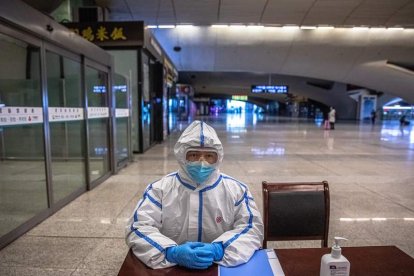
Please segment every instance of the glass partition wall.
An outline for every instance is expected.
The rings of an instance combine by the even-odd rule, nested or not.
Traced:
[[[85,75],[86,90],[88,106],[87,115],[88,113],[88,146],[89,150],[88,154],[89,164],[88,163],[90,181],[92,182],[106,175],[110,171],[109,132],[109,104],[108,75],[107,73],[88,66],[86,66]]]
[[[125,78],[117,77],[113,88],[109,89],[111,82],[111,64],[100,64],[80,55],[0,23],[0,102],[0,249],[74,199],[82,193],[100,183],[117,170],[116,166],[129,159],[130,149],[128,140],[129,96],[125,91],[127,83]],[[111,105],[112,92],[117,103],[116,107]],[[115,145],[113,136],[117,136]]]
[[[50,140],[51,154],[51,170],[53,186],[53,202],[59,201],[74,192],[80,189],[86,189],[85,154],[85,140],[84,99],[82,91],[81,72],[81,65],[80,61],[70,59],[54,53],[47,51],[46,56],[47,82],[48,92]]]
[[[0,47],[1,51],[0,60],[0,179],[0,237],[5,235],[14,229],[28,221],[48,207],[47,187],[45,165],[45,157],[41,83],[40,48],[31,44],[0,33]]]

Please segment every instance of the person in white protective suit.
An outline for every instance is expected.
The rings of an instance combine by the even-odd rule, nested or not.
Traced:
[[[205,269],[215,263],[225,266],[234,266],[247,262],[257,249],[261,247],[263,236],[263,221],[252,196],[246,185],[239,181],[220,172],[219,167],[223,159],[223,147],[214,129],[204,122],[194,121],[184,131],[174,147],[174,152],[179,164],[179,170],[165,176],[147,187],[142,198],[138,203],[126,227],[126,242],[136,256],[149,267],[156,269],[178,265],[193,269]]]

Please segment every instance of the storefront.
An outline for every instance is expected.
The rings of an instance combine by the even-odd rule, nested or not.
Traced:
[[[64,24],[77,34],[87,39],[101,47],[111,54],[114,58],[114,72],[126,78],[130,84],[131,106],[132,110],[131,123],[131,140],[133,152],[140,153],[144,152],[156,143],[164,140],[168,132],[167,119],[167,112],[166,105],[168,89],[173,86],[176,78],[170,76],[171,72],[175,70],[156,41],[149,30],[145,29],[142,21],[135,22],[81,22]],[[90,33],[95,34],[101,34],[98,36],[90,36]]]
[[[128,133],[129,108],[126,94],[128,90],[126,78],[113,77],[112,58],[107,52],[75,35],[48,17],[18,1],[2,1],[0,6],[0,97],[0,249],[87,190],[92,189],[118,170],[122,162],[129,158]]]

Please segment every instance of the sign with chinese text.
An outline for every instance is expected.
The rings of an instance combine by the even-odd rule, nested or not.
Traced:
[[[129,109],[126,109],[116,108],[115,113],[116,118],[122,118],[129,117]]]
[[[4,106],[0,108],[0,126],[31,124],[39,123],[43,123],[43,115],[41,107],[20,107]]]
[[[88,107],[88,119],[103,118],[108,118],[109,116],[109,108],[107,107]]]
[[[49,118],[49,122],[53,122],[72,121],[83,120],[84,118],[84,109],[82,108],[78,108],[58,107],[50,107],[48,108]]]
[[[113,21],[109,22],[92,22],[88,23],[84,22],[68,23],[63,23],[67,28],[85,39],[98,45],[99,46],[142,46],[144,43],[144,25],[142,21],[132,22],[118,22]]]

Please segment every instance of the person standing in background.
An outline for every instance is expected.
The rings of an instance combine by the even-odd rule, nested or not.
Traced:
[[[328,115],[329,117],[330,129],[333,130],[335,129],[336,114],[336,110],[332,107],[330,107],[330,111]]]
[[[376,111],[373,109],[371,113],[371,122],[373,126],[375,124],[376,116]]]

